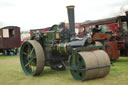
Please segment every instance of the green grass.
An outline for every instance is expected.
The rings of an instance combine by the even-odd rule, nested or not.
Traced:
[[[110,73],[106,77],[92,80],[84,81],[85,82],[74,80],[72,77],[69,71],[68,70],[64,71],[59,71],[52,70],[49,68],[45,68],[44,72],[39,76],[36,77],[26,76],[23,72],[20,65],[19,57],[17,56],[0,56],[0,85],[128,85],[128,57],[122,57],[113,63],[115,65],[111,67],[111,69]]]

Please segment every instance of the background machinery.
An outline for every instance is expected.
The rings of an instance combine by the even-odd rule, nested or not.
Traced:
[[[80,30],[79,28],[80,32],[78,36],[81,37],[85,36],[84,35],[84,33],[88,32],[92,33],[92,35],[93,39],[102,43],[106,48],[106,50],[108,54],[109,55],[111,60],[115,60],[119,58],[119,56],[128,56],[128,11],[126,11],[126,15],[122,16],[120,16],[109,18],[97,20],[93,20],[91,21],[89,20],[84,22],[80,24]],[[81,31],[83,29],[85,30]],[[97,30],[94,30],[95,29]]]
[[[25,41],[22,45],[20,51],[20,59],[22,68],[25,74],[33,76],[38,75],[44,70],[44,66],[48,66],[52,68],[52,69],[59,70],[69,69],[73,77],[77,80],[81,80],[92,79],[106,76],[109,73],[110,69],[110,62],[109,58],[107,54],[104,50],[104,47],[102,46],[97,46],[95,45],[95,41],[89,36],[85,35],[83,39],[78,39],[75,37],[74,18],[74,6],[69,6],[67,7],[68,11],[68,15],[69,19],[70,29],[66,29],[64,23],[62,23],[59,25],[53,25],[48,31],[40,32],[39,31],[33,34],[31,38],[31,40]]]

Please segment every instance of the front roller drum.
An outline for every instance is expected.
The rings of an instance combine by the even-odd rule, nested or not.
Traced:
[[[45,58],[43,49],[41,45],[40,46],[40,42],[39,44],[36,40],[31,40],[24,42],[21,47],[20,52],[20,60],[22,68],[25,74],[33,76],[38,75],[43,71],[45,62]]]
[[[77,59],[77,63],[75,64],[74,65],[73,55],[70,59],[70,66],[75,67],[78,69],[74,69],[70,70],[72,75],[74,78],[74,79],[79,80],[84,80],[93,79],[106,76],[109,72],[110,70],[110,61],[109,57],[106,52],[105,52],[102,50],[95,50],[97,51],[85,52],[80,52],[75,55],[76,59]]]

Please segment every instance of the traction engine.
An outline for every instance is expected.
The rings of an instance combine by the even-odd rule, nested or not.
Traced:
[[[94,40],[89,36],[85,35],[83,39],[78,39],[75,37],[74,16],[74,6],[67,6],[68,14],[69,19],[70,29],[68,29],[66,28],[64,23],[62,23],[59,25],[55,25],[51,27],[49,31],[41,32],[36,32],[31,38],[31,40],[26,41],[22,44],[20,52],[20,59],[22,68],[25,74],[33,76],[39,75],[44,69],[44,66],[48,66],[55,70],[62,70],[69,69],[73,78],[77,80],[81,80],[92,79],[106,76],[109,73],[110,69],[110,62],[109,58],[107,54],[104,50],[104,46],[98,46],[96,45]]]

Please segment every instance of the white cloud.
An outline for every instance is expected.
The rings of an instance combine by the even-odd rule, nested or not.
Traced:
[[[75,16],[76,22],[82,22],[88,19],[97,19],[102,18],[108,16],[110,16],[110,12],[116,8],[118,12],[118,8],[125,5],[126,6],[127,6],[126,2],[128,1],[126,0],[110,0],[112,1],[106,0],[3,0],[5,1],[0,0],[0,3],[4,3],[2,4],[0,4],[0,11],[1,9],[0,18],[0,22],[4,23],[3,24],[2,26],[11,25],[16,25],[21,27],[22,29],[20,30],[26,30],[40,28],[44,28],[50,26],[54,25],[52,24],[57,24],[60,22],[65,21],[67,22],[68,20],[66,6],[69,5],[75,5]]]

